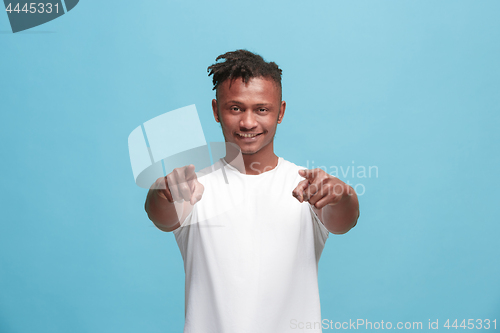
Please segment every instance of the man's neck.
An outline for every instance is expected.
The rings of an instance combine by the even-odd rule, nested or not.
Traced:
[[[279,159],[278,156],[273,153],[271,156],[265,156],[264,158],[261,156],[255,156],[259,154],[243,154],[243,158],[245,169],[245,173],[249,175],[257,175],[265,172],[270,171],[276,167]]]
[[[235,150],[236,149],[226,146],[226,155],[225,160],[230,164],[237,169],[242,173],[249,175],[257,175],[265,172],[270,171],[276,167],[278,163],[279,159],[277,155],[275,155],[271,144],[271,147],[266,147],[269,149],[267,152],[265,148],[253,154],[242,154],[239,149]]]

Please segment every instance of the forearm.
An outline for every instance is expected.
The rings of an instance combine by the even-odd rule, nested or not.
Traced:
[[[314,208],[318,216],[325,226],[331,233],[338,234],[343,234],[347,232],[356,225],[359,214],[359,202],[356,193],[352,190],[352,196],[344,196],[341,201],[334,205],[328,205],[319,210]]]

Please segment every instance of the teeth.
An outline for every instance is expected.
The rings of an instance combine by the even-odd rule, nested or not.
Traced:
[[[252,137],[259,135],[257,134],[246,134],[241,133],[237,134],[240,135],[240,136],[249,138]]]

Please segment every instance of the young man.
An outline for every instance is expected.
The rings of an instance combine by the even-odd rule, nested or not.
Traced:
[[[220,123],[227,146],[226,157],[218,161],[211,167],[196,174],[192,165],[177,168],[168,175],[157,180],[148,193],[145,205],[148,216],[158,228],[164,231],[173,231],[183,258],[186,277],[185,333],[244,333],[321,332],[321,316],[317,277],[318,261],[329,233],[341,234],[350,230],[356,223],[359,216],[358,198],[351,187],[320,169],[306,170],[274,154],[273,141],[277,126],[283,120],[286,104],[281,95],[281,69],[273,62],[265,62],[260,56],[245,50],[239,50],[216,57],[225,60],[209,67],[217,97],[211,101],[215,120]]]

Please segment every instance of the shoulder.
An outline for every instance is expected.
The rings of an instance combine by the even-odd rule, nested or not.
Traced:
[[[286,170],[293,170],[298,172],[298,170],[305,169],[304,167],[297,165],[294,163],[290,161],[283,159],[285,158],[280,157],[281,161],[281,166]]]
[[[283,175],[284,175],[293,183],[297,183],[301,180],[304,179],[299,175],[298,171],[307,168],[297,165],[290,161],[284,159],[280,157],[281,161],[280,160],[280,165],[279,172]]]

